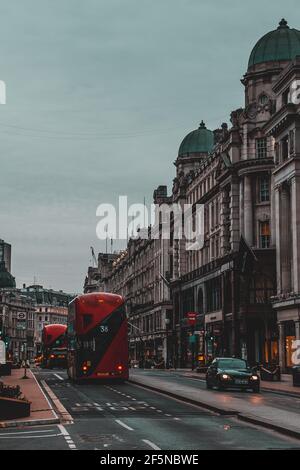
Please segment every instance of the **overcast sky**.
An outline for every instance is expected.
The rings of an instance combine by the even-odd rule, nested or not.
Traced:
[[[237,0],[90,0],[0,0],[0,79],[7,83],[7,105],[0,105],[0,237],[12,244],[13,261],[12,268],[17,284],[37,282],[51,288],[80,292],[91,257],[89,249],[93,245],[97,252],[105,249],[105,245],[96,238],[96,207],[103,202],[115,202],[119,194],[127,194],[132,202],[151,202],[153,189],[160,184],[171,185],[175,172],[174,162],[181,139],[203,119],[209,128],[214,129],[229,118],[230,111],[243,105],[243,90],[240,79],[245,72],[251,48],[263,34],[275,28],[282,17],[286,17],[292,27],[300,28],[299,0],[253,0],[247,3]]]

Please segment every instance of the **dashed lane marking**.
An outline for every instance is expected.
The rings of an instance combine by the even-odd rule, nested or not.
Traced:
[[[126,429],[130,431],[133,431],[133,428],[132,428],[120,420],[115,420],[117,423]]]
[[[160,447],[159,447],[154,443],[146,439],[142,439],[143,442],[151,447],[152,449],[157,450],[161,450]]]
[[[64,381],[64,378],[62,377],[58,374],[54,373],[53,375],[57,377],[59,380]]]
[[[72,438],[66,429],[63,425],[59,424],[60,425],[57,425],[61,432],[61,433],[65,439],[65,440],[67,444],[70,449],[75,450],[76,448],[76,447],[75,443],[74,443]]]

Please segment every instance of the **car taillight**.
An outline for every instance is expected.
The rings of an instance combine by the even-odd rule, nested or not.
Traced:
[[[55,356],[52,354],[50,356],[51,359],[54,359]]]

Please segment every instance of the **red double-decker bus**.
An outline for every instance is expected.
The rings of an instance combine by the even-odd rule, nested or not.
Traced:
[[[124,299],[119,295],[107,293],[91,293],[78,296],[69,304],[68,325],[68,372],[69,378],[75,381],[80,381],[90,379],[110,379],[123,381],[128,379],[128,330]]]
[[[45,368],[60,367],[66,368],[67,364],[67,336],[66,338],[67,327],[66,325],[58,324],[52,324],[44,326],[42,333],[42,357],[41,366]]]

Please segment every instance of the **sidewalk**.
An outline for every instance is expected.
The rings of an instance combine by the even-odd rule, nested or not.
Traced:
[[[288,374],[282,374],[280,382],[275,382],[261,381],[261,389],[264,391],[270,391],[280,393],[287,393],[295,395],[300,397],[300,387],[294,387],[293,384],[292,375]],[[205,374],[196,372],[189,369],[169,369],[170,372],[178,372],[187,377],[196,378],[200,379],[205,380]]]
[[[38,383],[33,373],[28,368],[27,373],[28,379],[22,379],[24,373],[24,369],[14,369],[11,376],[0,377],[0,380],[6,385],[14,386],[19,385],[23,394],[27,400],[31,402],[31,413],[29,417],[12,420],[0,421],[0,428],[7,427],[34,425],[51,424],[60,422],[58,418],[47,398]]]

